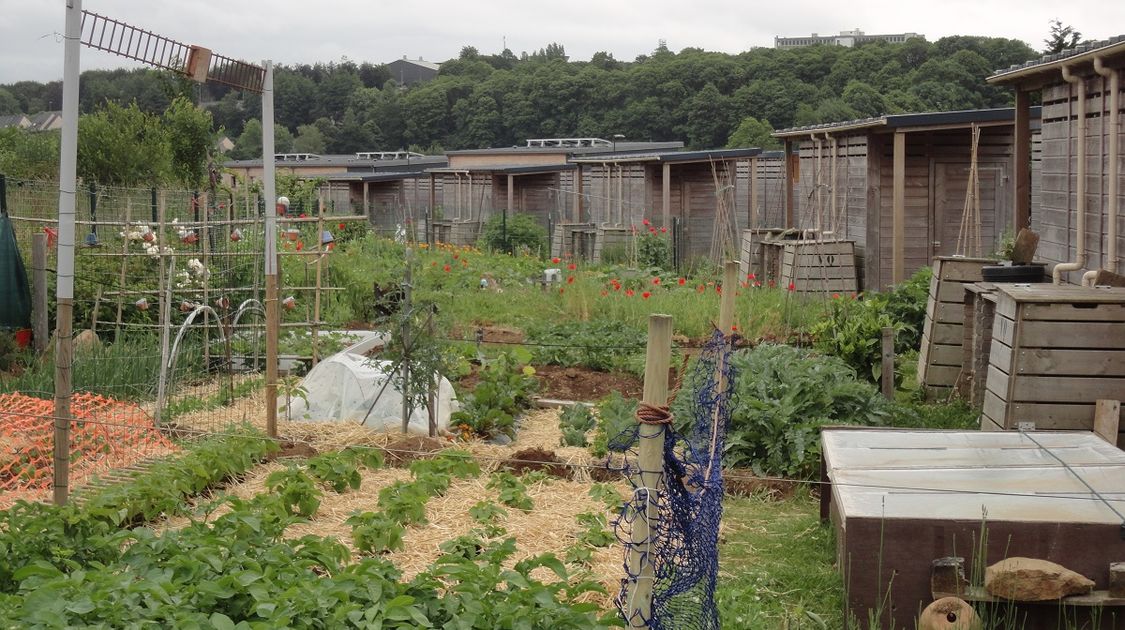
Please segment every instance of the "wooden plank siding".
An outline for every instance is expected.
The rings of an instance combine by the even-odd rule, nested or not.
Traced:
[[[967,288],[981,281],[981,268],[991,261],[983,259],[959,258],[939,256],[934,261],[934,274],[931,280],[917,373],[918,383],[923,386],[928,396],[935,397],[947,394],[958,381],[958,376],[964,372],[966,357],[966,307]]]
[[[1042,134],[1042,171],[1037,182],[1033,172],[1033,199],[1031,225],[1040,235],[1038,257],[1051,264],[1075,260],[1077,256],[1077,207],[1078,133],[1077,88],[1065,83],[1044,88],[1042,92],[1043,111]],[[1113,130],[1109,129],[1108,94],[1108,79],[1094,77],[1087,79],[1086,122],[1087,126],[1086,159],[1087,212],[1086,230],[1087,270],[1105,267],[1108,242],[1109,137]],[[1125,216],[1119,216],[1118,251],[1125,254]],[[1119,194],[1125,194],[1125,164],[1121,164],[1118,174]],[[1121,146],[1125,147],[1125,124],[1116,130]],[[1077,283],[1083,271],[1070,273],[1067,281]],[[1119,103],[1125,108],[1125,97],[1119,97]]]
[[[1034,422],[1037,429],[1065,429],[1088,430],[1093,426],[1094,406],[1097,399],[1125,400],[1125,289],[1081,289],[1077,287],[1034,287],[1030,289],[997,285],[996,306],[984,404],[984,417],[1000,427],[1013,430],[1019,422]]]

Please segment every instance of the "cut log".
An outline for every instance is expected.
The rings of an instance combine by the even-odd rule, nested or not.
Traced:
[[[979,630],[981,626],[981,621],[971,606],[961,599],[954,597],[945,597],[935,601],[925,608],[919,617],[917,626],[918,630]]]
[[[1067,596],[1088,594],[1093,590],[1095,583],[1084,576],[1055,563],[1040,559],[1013,557],[998,562],[986,568],[985,575],[985,588],[988,593],[996,597],[1017,601],[1044,601],[1057,600]]]

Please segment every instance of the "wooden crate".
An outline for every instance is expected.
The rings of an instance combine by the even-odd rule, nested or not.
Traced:
[[[590,223],[559,223],[554,226],[550,251],[551,256],[571,256],[584,260],[592,260],[594,256],[596,231],[594,224]]]
[[[974,408],[980,408],[983,403],[984,391],[991,345],[991,338],[995,308],[995,284],[988,282],[965,284],[965,294],[963,332],[962,370],[956,385],[957,394],[963,399],[969,401]]]
[[[981,270],[983,266],[994,263],[991,259],[955,257],[935,257],[933,264],[933,275],[930,287],[917,373],[918,382],[925,390],[928,398],[947,397],[956,383],[964,364],[965,286],[982,281]]]
[[[1097,399],[1125,400],[1125,289],[1045,285],[997,285],[996,307],[983,408],[984,417],[1003,429],[1015,429],[1020,421],[1033,423],[1037,429],[1092,430],[1094,407]]]
[[[850,294],[858,292],[858,281],[856,271],[855,242],[846,240],[799,240],[801,241],[782,241],[781,256],[778,279],[779,286],[785,287],[792,286],[795,292],[807,294]]]
[[[786,232],[786,228],[756,228],[752,229],[743,229],[739,256],[740,270],[743,277],[753,273],[765,279],[763,263],[763,246],[765,242],[775,240],[782,234]]]

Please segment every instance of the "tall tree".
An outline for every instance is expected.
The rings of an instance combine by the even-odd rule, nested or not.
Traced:
[[[162,122],[167,134],[171,153],[170,174],[172,179],[187,188],[194,188],[203,184],[206,173],[206,167],[215,137],[211,112],[199,109],[185,97],[177,97],[163,113]]]
[[[142,111],[135,102],[125,107],[109,101],[104,108],[94,113],[81,116],[79,123],[77,162],[79,175],[86,181],[109,185],[150,185],[166,181],[171,171],[172,151],[168,135],[157,117]]]
[[[739,125],[731,134],[726,144],[726,148],[760,148],[768,150],[780,148],[781,144],[776,138],[772,137],[773,129],[768,122],[760,121],[752,116],[744,117]]]
[[[1069,25],[1065,25],[1058,19],[1056,18],[1050,21],[1050,29],[1048,38],[1044,40],[1045,48],[1043,52],[1046,54],[1055,54],[1075,47],[1081,40],[1082,34]]]

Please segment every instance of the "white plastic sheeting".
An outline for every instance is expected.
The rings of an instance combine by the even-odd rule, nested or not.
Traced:
[[[393,382],[389,384],[391,362],[377,360],[365,356],[370,350],[386,343],[386,334],[375,334],[322,361],[308,373],[300,383],[307,400],[292,396],[291,408],[278,415],[296,420],[335,422],[355,422],[374,429],[402,430],[402,395]],[[457,407],[453,385],[443,377],[439,381],[437,404],[437,424],[439,431],[448,428],[450,415]],[[428,435],[428,410],[424,407],[412,410],[409,426],[410,433]],[[280,396],[278,405],[283,411],[287,402],[286,396]]]

